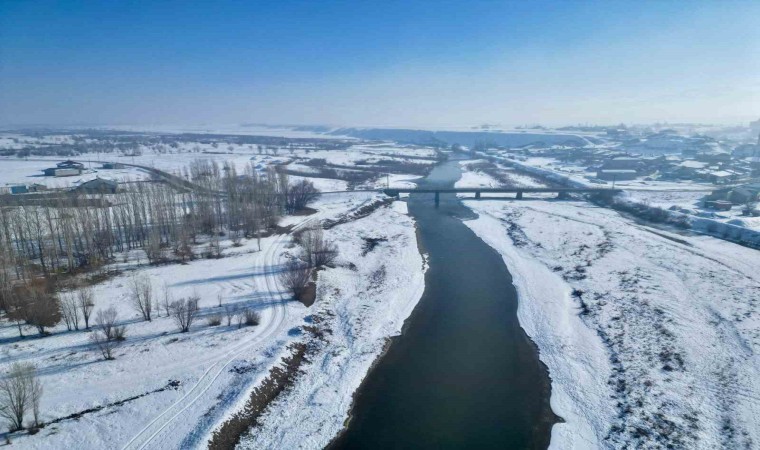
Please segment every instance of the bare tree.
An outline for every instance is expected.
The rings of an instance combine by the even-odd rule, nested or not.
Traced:
[[[33,426],[36,428],[41,425],[40,416],[40,403],[43,392],[43,388],[42,384],[38,378],[37,375],[36,367],[30,364],[27,371],[27,381],[30,391],[30,399],[32,407],[33,419]]]
[[[236,316],[237,312],[235,307],[231,305],[225,305],[224,309],[227,326],[231,326],[233,318]]]
[[[115,325],[117,317],[117,312],[113,306],[105,310],[99,310],[95,318],[95,332],[89,337],[93,342],[101,353],[104,359],[109,360],[113,360],[113,351],[120,341],[124,340],[125,327],[120,327]]]
[[[130,298],[133,308],[142,315],[143,319],[147,321],[151,321],[151,315],[153,308],[153,301],[152,284],[150,280],[147,276],[143,275],[141,276],[134,276],[129,280]]]
[[[10,422],[10,431],[16,431],[23,428],[24,416],[30,403],[32,395],[32,388],[29,383],[30,377],[30,372],[34,372],[34,365],[27,363],[14,363],[11,367],[10,372],[6,378],[0,380],[0,415]]]
[[[286,198],[286,210],[290,213],[296,212],[305,208],[308,203],[316,199],[319,195],[319,191],[314,186],[312,182],[307,180],[302,180],[287,187]]]
[[[89,323],[92,312],[95,305],[94,300],[94,294],[92,289],[88,287],[84,287],[77,292],[78,307],[82,314],[85,324],[85,328],[87,329],[91,328]]]
[[[7,299],[6,314],[7,319],[15,322],[19,332],[19,336],[23,338],[24,336],[23,331],[23,327],[26,322],[28,315],[26,298],[15,292],[11,292]]]
[[[79,326],[78,299],[75,294],[72,293],[62,294],[61,308],[61,312],[66,326],[69,331],[73,329],[78,330]]]
[[[188,332],[197,315],[199,309],[198,306],[199,299],[197,296],[193,296],[187,299],[176,301],[171,304],[171,309],[172,315],[181,333],[182,332]]]
[[[307,229],[300,233],[298,239],[303,247],[307,261],[312,267],[319,267],[333,262],[338,255],[337,246],[325,239],[322,227],[316,226]]]
[[[306,290],[310,279],[310,268],[305,264],[300,263],[296,260],[291,260],[286,265],[284,270],[280,275],[280,281],[287,291],[291,293],[295,299],[299,299]]]
[[[44,287],[38,286],[30,286],[26,289],[27,299],[26,298],[27,306],[26,305],[27,314],[26,321],[37,328],[39,334],[43,335],[47,334],[44,328],[53,327],[61,320],[61,314],[59,301],[56,296],[45,291]]]
[[[95,325],[98,330],[101,331],[104,336],[110,339],[114,338],[113,337],[113,331],[117,317],[117,312],[114,307],[110,307],[105,310],[99,310],[96,316],[95,321]]]
[[[244,312],[245,325],[250,326],[254,326],[259,324],[261,319],[260,314],[252,309],[247,307]]]
[[[162,305],[164,309],[166,316],[168,317],[170,316],[171,304],[173,301],[173,297],[169,288],[165,282],[163,288],[163,292]]]

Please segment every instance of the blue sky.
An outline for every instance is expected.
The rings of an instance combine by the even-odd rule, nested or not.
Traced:
[[[665,1],[621,2],[508,2],[386,1],[290,2],[26,1],[0,0],[0,124],[216,124],[250,122],[393,126],[464,126],[488,122],[506,125],[678,121],[734,123],[760,117],[760,2],[693,2]]]

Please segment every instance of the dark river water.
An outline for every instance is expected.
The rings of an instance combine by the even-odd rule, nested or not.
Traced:
[[[543,449],[549,445],[551,427],[558,420],[549,407],[550,381],[545,366],[538,360],[537,349],[520,327],[516,316],[517,296],[510,275],[500,257],[461,222],[473,215],[451,194],[441,195],[440,207],[436,208],[431,194],[414,194],[409,200],[409,212],[417,220],[420,243],[430,257],[425,292],[401,335],[394,339],[387,352],[368,375],[357,393],[351,419],[346,430],[331,444],[330,449]],[[452,186],[461,174],[456,160],[436,167],[420,186]]]

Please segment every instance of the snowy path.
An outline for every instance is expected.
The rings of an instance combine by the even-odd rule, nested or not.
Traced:
[[[153,448],[160,449],[177,442],[176,428],[166,429],[174,423],[183,421],[182,415],[190,408],[200,400],[205,400],[201,403],[209,403],[212,399],[205,398],[211,387],[218,381],[220,377],[239,356],[246,352],[252,351],[263,342],[282,331],[286,323],[287,311],[286,302],[290,300],[283,295],[279,283],[276,270],[267,270],[265,277],[265,282],[270,296],[279,302],[274,309],[273,317],[261,328],[255,333],[233,346],[206,370],[195,386],[162,413],[154,419],[123,447],[124,450],[133,449]],[[267,248],[264,259],[270,267],[274,267],[279,263],[282,247],[290,235],[282,234],[277,236],[275,242]]]

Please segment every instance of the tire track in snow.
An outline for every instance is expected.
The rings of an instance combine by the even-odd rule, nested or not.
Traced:
[[[279,298],[274,312],[275,316],[261,332],[238,344],[223,354],[218,361],[211,365],[191,389],[184,395],[156,417],[123,446],[123,450],[142,449],[147,447],[154,448],[163,448],[166,440],[171,435],[164,435],[160,442],[154,442],[156,437],[208,392],[214,383],[239,356],[243,352],[258,344],[279,331],[287,316],[287,308],[285,304],[288,300],[279,291],[279,280],[274,270],[268,270],[264,278],[267,289],[273,298]],[[278,256],[288,234],[280,234],[273,243],[266,251],[265,258],[271,268],[277,264],[275,260]],[[305,220],[293,227],[293,231],[308,225],[312,220]],[[158,445],[149,445],[153,443]]]

